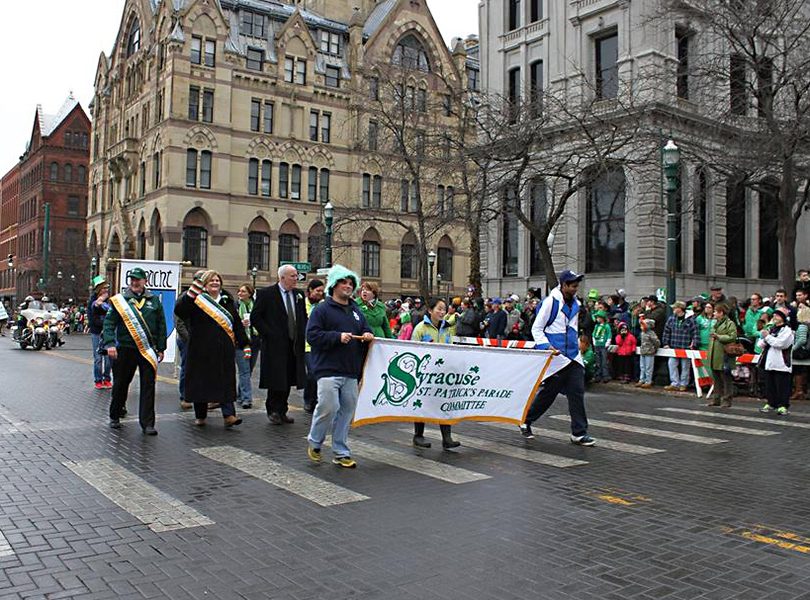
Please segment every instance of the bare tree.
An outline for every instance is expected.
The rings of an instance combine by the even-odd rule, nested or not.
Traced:
[[[810,179],[807,145],[810,140],[810,4],[805,0],[662,0],[662,9],[654,18],[668,24],[675,23],[681,27],[681,36],[692,36],[696,43],[691,44],[688,64],[680,63],[678,77],[687,93],[695,102],[699,116],[700,136],[692,136],[684,149],[719,174],[724,180],[759,192],[761,206],[779,216],[776,231],[781,250],[779,260],[782,284],[786,287],[792,284],[795,271],[795,252],[798,220],[809,205]]]

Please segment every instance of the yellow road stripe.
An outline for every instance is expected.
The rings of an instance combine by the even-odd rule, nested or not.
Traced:
[[[91,365],[94,364],[92,360],[75,356],[57,353],[58,352],[47,352],[40,355],[45,356],[55,357]],[[158,375],[156,379],[161,382],[175,384],[175,385],[179,384],[179,380],[172,378]]]
[[[762,525],[754,525],[750,531],[744,528],[723,527],[722,530],[727,533],[740,536],[745,539],[773,546],[806,554],[810,554],[810,546],[800,544],[795,542],[810,543],[810,539],[801,536],[795,533],[772,528]]]

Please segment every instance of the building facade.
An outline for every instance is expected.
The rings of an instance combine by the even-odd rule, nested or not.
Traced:
[[[369,74],[375,63],[393,63],[422,73],[426,93],[433,92],[432,73],[449,73],[462,86],[465,80],[464,57],[449,53],[424,0],[316,0],[283,2],[264,0],[127,0],[112,55],[100,55],[95,82],[88,218],[88,249],[112,275],[116,257],[189,261],[183,275],[186,282],[198,267],[219,269],[229,287],[250,280],[252,267],[258,268],[257,285],[272,284],[281,261],[309,262],[314,270],[325,265],[324,206],[331,201],[337,225],[348,210],[368,208],[369,222],[342,229],[333,241],[333,262],[343,263],[380,284],[386,297],[417,292],[416,274],[403,266],[402,250],[407,244],[402,227],[374,220],[374,198],[399,189],[400,179],[386,169],[386,158],[368,142],[369,120],[364,110],[376,81]],[[444,249],[446,285],[461,290],[466,284],[469,256],[463,225],[448,222],[427,241],[431,248]]]
[[[31,294],[47,295],[60,302],[79,300],[85,295],[90,266],[87,258],[85,241],[90,121],[79,103],[71,94],[55,115],[46,114],[41,106],[37,107],[30,139],[19,163],[2,179],[2,214],[0,218],[0,242],[4,258],[0,294],[15,297],[17,301]],[[49,239],[46,265],[45,243],[46,215],[49,211]],[[12,258],[10,268],[6,257],[10,254]]]
[[[661,148],[670,136],[681,144],[703,134],[702,89],[689,77],[688,62],[695,57],[695,43],[707,43],[677,19],[653,18],[658,2],[634,2],[630,0],[482,0],[479,5],[482,88],[505,97],[529,100],[535,91],[567,94],[573,103],[599,101],[608,109],[626,89],[640,89],[643,77],[651,89],[645,101],[654,102]],[[666,286],[666,210],[660,154],[654,152],[646,163],[629,170],[618,167],[573,196],[550,238],[555,270],[567,267],[586,274],[586,286],[608,294],[621,287],[633,298]],[[775,211],[765,209],[759,193],[722,181],[695,159],[682,159],[678,203],[676,274],[678,297],[689,297],[707,290],[710,283],[722,283],[728,292],[741,298],[753,291],[770,292],[780,286]],[[545,285],[543,265],[532,237],[507,214],[488,229],[487,249],[483,268],[485,289],[491,296]],[[800,242],[796,249],[797,268],[810,264],[810,251]],[[799,220],[799,239],[810,237],[810,217]]]
[[[20,167],[17,163],[0,181],[0,257],[2,261],[0,265],[0,302],[9,302],[12,306],[16,299],[16,274],[15,257],[17,253],[17,233],[19,202]]]

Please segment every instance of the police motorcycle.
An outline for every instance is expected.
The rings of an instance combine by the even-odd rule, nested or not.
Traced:
[[[49,336],[48,332],[50,319],[49,313],[45,310],[42,302],[28,296],[20,307],[18,320],[12,331],[14,341],[19,343],[21,350],[31,346],[38,350],[49,347]]]
[[[47,317],[48,327],[48,338],[46,348],[54,348],[61,346],[65,343],[62,338],[66,326],[65,317],[66,313],[58,308],[56,304],[49,301],[48,297],[42,297],[43,309],[48,313]]]

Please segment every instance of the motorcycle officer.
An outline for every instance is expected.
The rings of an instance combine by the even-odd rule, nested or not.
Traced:
[[[110,428],[120,429],[120,418],[126,402],[129,387],[137,368],[140,378],[139,423],[145,435],[157,435],[155,428],[155,385],[158,363],[162,361],[167,342],[167,331],[164,310],[159,296],[146,289],[146,272],[138,266],[129,273],[129,287],[123,293],[115,295],[110,300],[112,307],[104,318],[101,346],[112,360],[113,384],[110,412]]]

